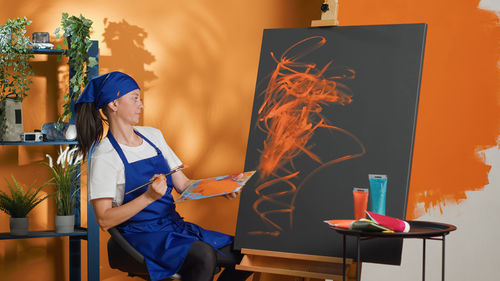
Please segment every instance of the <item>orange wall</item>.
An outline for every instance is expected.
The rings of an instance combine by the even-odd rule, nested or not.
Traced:
[[[321,17],[318,8],[322,1],[299,0],[215,1],[194,0],[190,1],[154,0],[144,2],[124,1],[101,1],[51,0],[41,1],[4,1],[0,13],[0,24],[11,18],[26,16],[34,22],[27,32],[44,31],[53,32],[59,24],[62,12],[77,15],[81,14],[94,21],[92,39],[98,40],[100,45],[100,73],[121,69],[137,79],[143,90],[145,107],[142,124],[162,129],[168,142],[182,160],[191,166],[186,172],[192,179],[243,171],[244,161],[263,28],[301,27],[310,25],[310,19]],[[0,280],[66,280],[68,275],[67,264],[67,238],[0,241]],[[64,91],[65,64],[58,64],[54,57],[38,56],[35,63],[36,77],[30,95],[23,105],[24,111],[25,131],[32,131],[46,122],[54,122],[57,116],[56,98]],[[55,156],[56,148],[38,146],[34,147],[0,147],[0,178],[14,174],[21,182],[30,183],[34,178],[47,179],[47,172],[39,164],[48,152]],[[238,200],[211,199],[203,201],[183,204],[178,208],[183,216],[208,228],[231,233],[235,230]],[[41,203],[31,214],[31,231],[54,228],[54,202]],[[126,275],[109,268],[106,249],[107,234],[101,232],[101,280],[130,280]],[[8,232],[8,216],[2,213],[0,217],[0,232]],[[86,280],[86,268],[82,268],[82,280]],[[0,184],[0,189],[5,190],[5,184]],[[85,252],[81,259],[86,261]]]
[[[428,28],[415,143],[407,218],[416,218],[431,207],[441,207],[447,204],[457,204],[466,198],[465,191],[482,189],[488,182],[489,167],[475,155],[478,150],[497,145],[497,139],[500,134],[499,81],[498,63],[499,59],[498,42],[500,42],[500,30],[497,16],[492,12],[478,9],[479,0],[456,1],[450,0],[441,1],[425,0],[419,1],[401,0],[368,1],[358,0],[340,1],[339,22],[343,25],[410,23],[424,22],[428,24]]]
[[[51,0],[39,2],[25,1],[4,1],[0,13],[0,24],[8,18],[26,16],[34,21],[29,31],[53,31],[58,25],[61,13],[82,14],[94,21],[93,38],[100,41],[101,71],[122,70],[137,78],[144,91],[145,111],[142,124],[160,128],[167,140],[183,161],[190,164],[187,175],[196,178],[242,171],[263,28],[304,27],[320,17],[318,10],[321,0],[193,1],[153,0],[138,4],[131,1],[99,1]],[[380,1],[340,0],[339,20],[341,25],[385,24],[425,22],[429,24],[428,31],[408,211],[408,218],[416,218],[431,207],[459,203],[466,198],[465,191],[481,189],[487,182],[488,166],[475,156],[476,151],[494,145],[499,134],[498,55],[499,30],[496,17],[493,13],[477,9],[479,0],[456,1],[448,0],[439,1],[385,0]],[[67,280],[67,255],[65,239],[31,239],[20,241],[0,241],[0,275],[3,280]],[[56,109],[53,105],[57,91],[61,93],[64,70],[52,57],[35,65],[37,76],[30,95],[24,103],[25,131],[31,131],[45,122],[54,121]],[[35,178],[43,180],[47,175],[37,162],[43,160],[46,152],[55,153],[55,147],[0,147],[0,177],[8,177],[11,173],[28,184]],[[209,228],[234,234],[238,200],[210,199],[180,205],[180,212],[188,219]],[[31,215],[31,230],[53,228],[54,202],[47,202],[36,208]],[[101,280],[131,280],[108,266],[105,245],[108,235],[101,232]],[[0,213],[0,232],[8,231],[8,217]],[[86,280],[86,268],[82,268],[83,280]]]

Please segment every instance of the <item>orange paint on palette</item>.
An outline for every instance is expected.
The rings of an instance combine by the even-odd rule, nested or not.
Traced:
[[[498,48],[500,37],[500,26],[494,12],[478,9],[479,1],[433,0],[391,0],[377,1],[352,0],[339,2],[339,20],[342,25],[361,25],[411,23],[427,22],[428,28],[415,141],[407,211],[407,219],[415,219],[433,207],[441,208],[447,204],[459,204],[467,198],[466,192],[481,189],[488,184],[488,173],[490,168],[477,155],[477,151],[497,145],[497,141],[500,131],[500,110],[498,100],[500,82],[498,66],[500,55]]]
[[[204,196],[216,195],[218,194],[231,192],[235,189],[241,185],[238,182],[230,178],[226,179],[219,180],[213,179],[209,179],[201,181],[199,185],[196,188],[192,189],[192,193],[198,193]]]

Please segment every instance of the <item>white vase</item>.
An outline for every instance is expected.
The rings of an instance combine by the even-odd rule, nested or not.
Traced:
[[[24,132],[22,118],[22,102],[16,99],[10,98],[6,98],[0,105],[0,116],[4,117],[0,119],[0,124],[0,140],[8,142],[17,142],[21,141],[21,136]],[[2,127],[6,127],[5,128],[2,134]]]
[[[11,235],[15,235],[19,236],[20,235],[24,235],[28,234],[29,222],[29,218],[27,217],[23,217],[25,218],[11,218],[9,219],[10,233]]]
[[[56,225],[56,232],[59,233],[69,233],[74,232],[74,215],[64,216],[62,216],[56,215],[55,223]]]

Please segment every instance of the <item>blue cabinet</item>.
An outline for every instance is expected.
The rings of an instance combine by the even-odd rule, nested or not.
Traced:
[[[81,227],[81,214],[80,193],[78,197],[77,209],[75,213],[75,232],[64,234],[56,233],[55,230],[41,231],[33,231],[24,236],[11,236],[10,233],[0,233],[0,240],[11,239],[24,239],[37,238],[58,237],[65,236],[69,237],[69,281],[81,281],[81,240],[87,240],[87,249],[88,281],[99,281],[99,230],[92,207],[87,201],[87,228]],[[50,142],[0,142],[0,145],[59,145],[63,144],[74,145],[78,143],[74,141],[67,142],[54,141]],[[66,50],[33,50],[33,54],[62,55]],[[89,51],[89,56],[94,57],[99,61],[98,52],[98,41],[92,41],[92,45]],[[89,79],[98,76],[98,64],[89,70]],[[72,77],[72,70],[70,69],[69,77]]]

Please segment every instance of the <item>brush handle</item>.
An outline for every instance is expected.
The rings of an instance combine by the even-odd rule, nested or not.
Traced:
[[[152,179],[144,184],[133,189],[125,193],[125,195],[127,195],[137,190],[149,185],[149,184],[153,183],[156,179],[156,177]],[[184,164],[173,169],[164,175],[166,177],[176,172],[184,169],[185,168]]]

